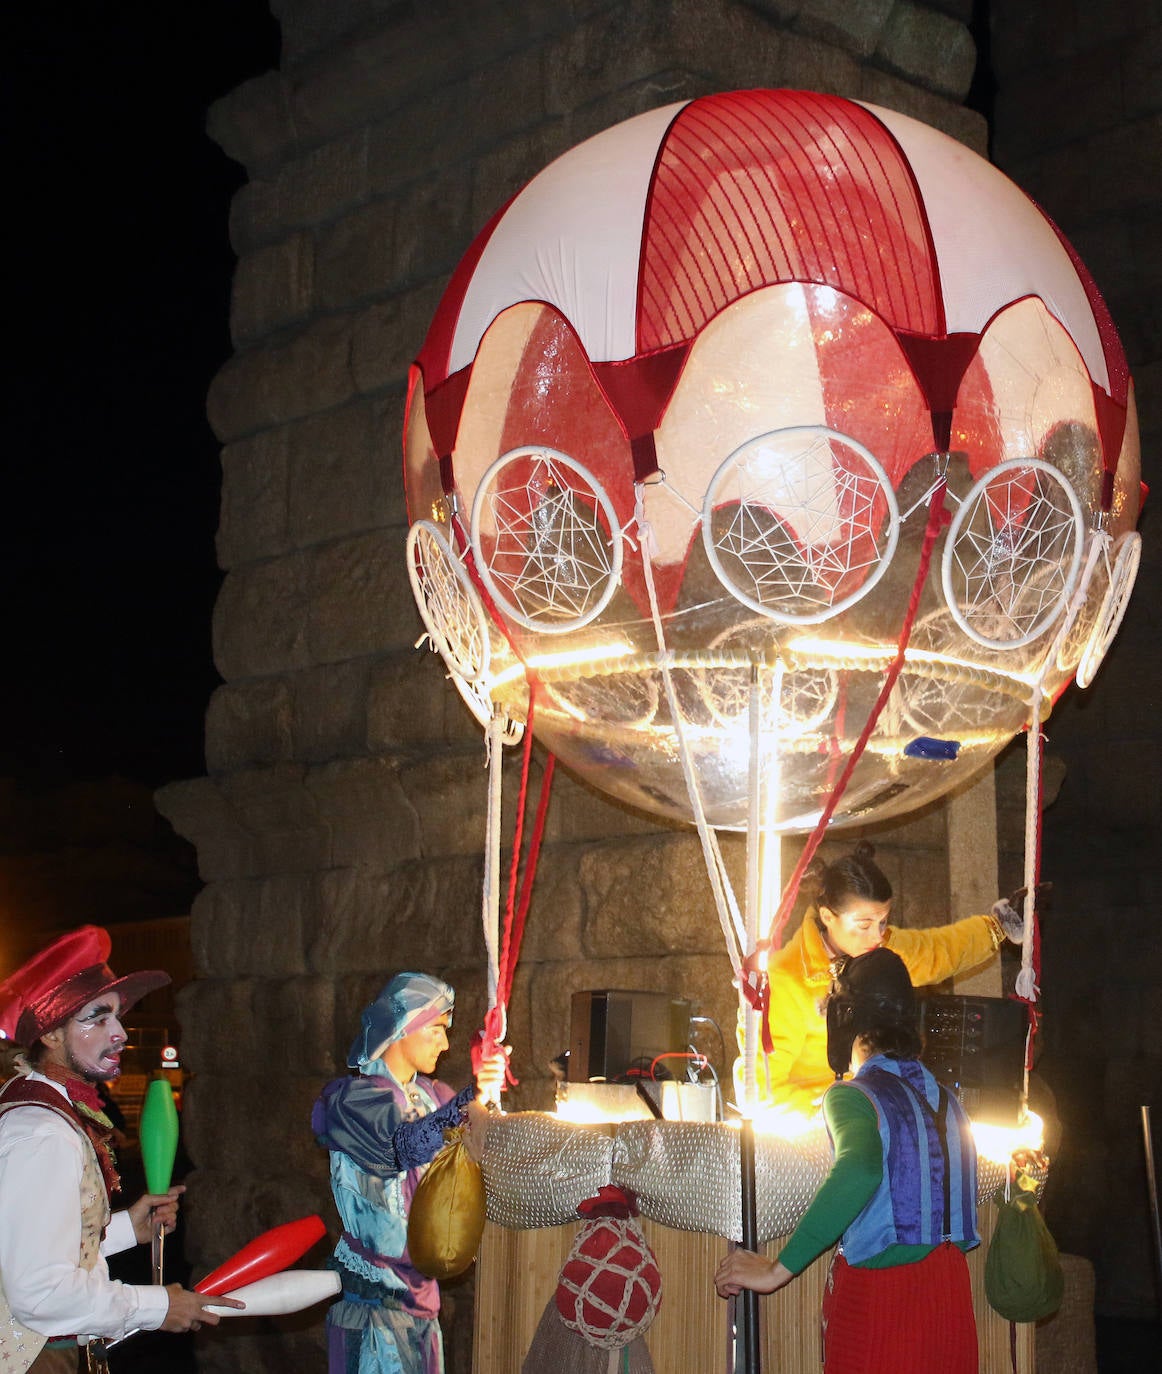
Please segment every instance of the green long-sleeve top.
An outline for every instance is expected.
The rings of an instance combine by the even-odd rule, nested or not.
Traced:
[[[836,1243],[874,1195],[883,1175],[883,1152],[875,1106],[861,1090],[849,1084],[836,1084],[826,1092],[821,1107],[833,1142],[834,1156],[832,1167],[778,1258],[791,1273],[798,1274],[817,1257]],[[879,1269],[917,1262],[925,1257],[933,1247],[920,1244],[892,1244],[857,1267]]]

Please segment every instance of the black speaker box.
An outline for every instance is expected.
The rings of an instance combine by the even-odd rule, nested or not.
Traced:
[[[663,1054],[682,1053],[688,1050],[691,1002],[665,993],[615,990],[575,992],[572,996],[568,1082],[615,1081],[625,1078],[632,1070],[648,1076],[654,1059]],[[672,1062],[667,1066],[672,1077],[684,1078],[683,1064]]]
[[[1016,1110],[1022,1085],[1027,1015],[1024,1004],[1010,999],[948,995],[936,995],[920,998],[921,1027],[924,1039],[923,1061],[939,1081],[956,1091],[970,1113],[994,1116]]]

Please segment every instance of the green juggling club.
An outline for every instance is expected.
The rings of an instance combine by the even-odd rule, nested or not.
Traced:
[[[166,1078],[154,1078],[148,1086],[140,1118],[139,1135],[147,1188],[150,1193],[163,1194],[169,1190],[179,1134],[179,1124],[172,1086]],[[155,1284],[163,1284],[164,1230],[160,1221],[155,1227],[151,1238],[152,1278]]]

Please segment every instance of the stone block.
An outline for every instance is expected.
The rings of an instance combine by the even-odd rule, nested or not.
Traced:
[[[327,228],[319,231],[317,254],[317,275],[320,306],[325,309],[340,309],[399,287],[402,275],[398,266],[397,239],[398,201],[393,197],[371,202],[353,209]]]
[[[322,665],[297,674],[293,681],[292,729],[294,757],[302,762],[319,763],[335,758],[365,754],[368,685],[371,666],[365,658],[339,663]]]
[[[941,130],[986,158],[988,150],[988,125],[983,115],[916,86],[890,73],[864,67],[859,78],[858,98],[910,116]]]
[[[187,1221],[187,1257],[194,1266],[195,1282],[263,1231],[292,1218],[315,1213],[333,1217],[333,1208],[328,1206],[326,1179],[315,1164],[309,1174],[284,1172],[258,1176],[238,1169],[238,1162],[232,1161],[233,1168],[198,1169],[190,1178],[188,1191],[182,1204]],[[190,1110],[198,1112],[211,1131],[219,1096],[232,1090],[232,1078],[188,1085]],[[322,1241],[301,1260],[304,1266],[321,1267],[330,1247]],[[286,1367],[307,1369],[313,1366],[306,1364]],[[253,1367],[235,1364],[228,1369]],[[325,1151],[318,1151],[325,1161]]]
[[[300,323],[309,317],[314,307],[315,247],[310,234],[297,232],[279,241],[245,254],[237,264],[233,280],[230,317],[231,337],[236,345],[245,346],[279,329]]]
[[[389,651],[416,643],[422,628],[407,578],[404,556],[405,533],[400,527],[363,533],[309,551],[311,596],[307,617],[307,628],[310,662],[325,663]]]
[[[396,5],[385,21],[345,37],[296,68],[291,104],[296,125],[305,143],[320,143],[359,125],[380,119],[413,98],[418,91],[433,90],[459,79],[469,64],[464,46],[474,25],[452,22],[445,6],[424,8],[408,13]]]
[[[415,813],[392,763],[379,757],[333,761],[311,769],[305,782],[311,805],[330,836],[330,865],[336,867],[357,866],[369,873],[385,873],[420,853],[420,832]]]
[[[963,23],[926,7],[895,0],[875,48],[876,58],[890,69],[919,85],[961,101],[967,95],[976,65],[976,47],[971,35]]]
[[[578,869],[585,909],[584,948],[591,957],[626,958],[720,951],[725,947],[698,838],[687,834],[603,844],[586,849]]]
[[[230,241],[240,255],[278,240],[291,231],[322,225],[363,202],[372,194],[368,179],[369,130],[361,127],[280,164],[267,178],[254,180],[241,187],[233,199],[230,217]]]
[[[208,778],[166,784],[155,793],[155,803],[160,813],[170,821],[176,832],[194,844],[198,854],[198,873],[205,883],[252,874],[256,862],[254,838],[244,827],[217,784]]]
[[[410,365],[419,352],[447,283],[445,274],[441,272],[438,276],[413,289],[409,289],[372,304],[359,312],[354,320],[352,338],[352,372],[356,387],[362,393],[380,391],[388,387],[402,388]],[[399,450],[403,414],[395,438],[395,449]]]
[[[212,380],[207,400],[207,415],[216,434],[225,442],[341,404],[350,399],[354,391],[350,368],[350,321],[341,315],[318,318],[286,343],[261,347],[232,357]]]
[[[793,17],[797,30],[835,45],[862,58],[868,57],[875,51],[896,0],[800,0]]]
[[[319,818],[317,805],[305,785],[308,774],[306,769],[296,763],[288,762],[268,767],[234,771],[220,781],[220,790],[249,827],[257,833],[267,829],[308,826],[317,823]]]
[[[367,702],[367,747],[372,752],[402,752],[426,746],[441,746],[446,742],[445,719],[450,705],[462,707],[458,695],[447,679],[442,659],[436,653],[425,650],[404,650],[375,660],[370,666]]]
[[[290,67],[320,51],[324,51],[338,39],[354,29],[382,20],[386,12],[393,8],[392,0],[328,0],[324,5],[309,0],[270,0],[270,9],[279,22],[282,45],[282,61]]]
[[[179,1013],[183,1029],[183,1053],[195,1074],[213,1077],[235,1073],[239,1065],[259,1066],[276,1080],[303,1075],[323,1080],[330,1071],[328,1047],[334,1008],[334,987],[330,979],[314,977],[265,978],[255,979],[234,977],[223,980],[194,980],[179,993]]]
[[[533,131],[511,136],[481,151],[474,160],[472,176],[472,198],[467,219],[473,227],[480,228],[518,191],[549,162],[572,146],[571,130],[565,120],[557,118],[539,126]]]
[[[599,792],[590,784],[558,765],[554,773],[553,792],[546,824],[546,837],[555,842],[572,842],[630,836],[647,836],[685,832],[685,828],[630,808]]]
[[[487,802],[487,776],[481,755],[449,754],[434,757],[415,765],[408,764],[400,767],[400,782],[418,818],[421,854],[428,857],[482,854],[484,849]],[[505,788],[508,798],[514,797],[514,786]],[[503,826],[502,835],[512,835],[511,826]]]
[[[428,113],[420,102],[409,122],[409,132],[414,129],[413,144],[417,151],[436,156],[442,166],[453,166],[459,159],[455,152],[461,139],[473,151],[518,132],[532,129],[545,119],[544,45],[540,42],[505,50],[503,54],[478,70],[470,72],[456,88],[458,133],[438,123],[428,124],[426,138],[418,123]],[[569,17],[555,26],[561,28],[574,21]],[[452,140],[451,148],[445,153],[445,137]],[[424,166],[427,158],[420,158],[417,165]]]
[[[404,862],[389,872],[370,873],[364,868],[336,868],[323,875],[321,911],[309,934],[308,961],[312,971],[330,975],[355,973],[366,967],[369,959],[389,957],[403,966],[426,967],[454,962],[485,967],[481,915],[482,859],[476,856]]]
[[[294,554],[267,562],[247,565],[229,572],[223,583],[213,612],[212,631],[214,662],[226,681],[292,671],[306,666],[310,661],[309,640],[311,624],[310,567],[307,555]]]
[[[458,168],[447,171],[434,167],[417,181],[399,194],[394,245],[395,279],[404,283],[420,281],[435,271],[450,271],[454,268],[473,233],[475,221],[470,218],[469,181]]]
[[[271,165],[297,143],[298,135],[290,105],[286,80],[279,71],[271,71],[246,81],[210,106],[207,118],[207,133],[229,156],[253,173]]]
[[[288,533],[296,548],[385,525],[398,509],[398,500],[391,488],[399,486],[399,465],[385,462],[377,408],[365,400],[355,400],[350,404],[315,415],[286,428],[289,478]]]
[[[226,571],[240,564],[274,557],[288,551],[290,544],[288,524],[288,453],[286,428],[277,428],[225,446],[222,452],[222,492],[216,549],[219,565]]]
[[[206,761],[210,773],[220,773],[235,768],[286,761],[294,755],[292,689],[285,677],[246,680],[218,687],[211,698],[206,716]]]
[[[212,1119],[204,1121],[205,1095],[199,1089],[182,1119],[190,1150],[195,1153],[201,1170],[229,1170],[236,1161],[244,1160],[255,1175],[271,1178],[299,1172],[309,1175],[318,1169],[319,1156],[326,1154],[315,1144],[309,1124],[312,1105],[325,1079],[313,1076],[293,1076],[263,1072],[261,1063],[252,1061],[236,1069],[229,1079],[210,1078],[210,1091],[214,1097]],[[228,1084],[227,1091],[215,1090],[217,1084]]]
[[[533,963],[560,961],[583,956],[584,905],[580,869],[586,852],[581,846],[545,844],[536,871],[520,954],[521,959]]]
[[[191,944],[200,977],[256,976],[292,976],[307,971],[305,945],[317,925],[322,904],[320,876],[312,873],[282,873],[252,878],[219,881],[204,888],[195,901],[191,917]]]

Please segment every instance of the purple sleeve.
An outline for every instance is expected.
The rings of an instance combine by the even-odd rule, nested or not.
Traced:
[[[412,1169],[429,1162],[443,1146],[443,1131],[459,1123],[464,1111],[475,1095],[475,1087],[469,1086],[437,1110],[417,1120],[404,1123],[397,1127],[392,1137],[392,1144],[397,1164],[401,1170]]]

